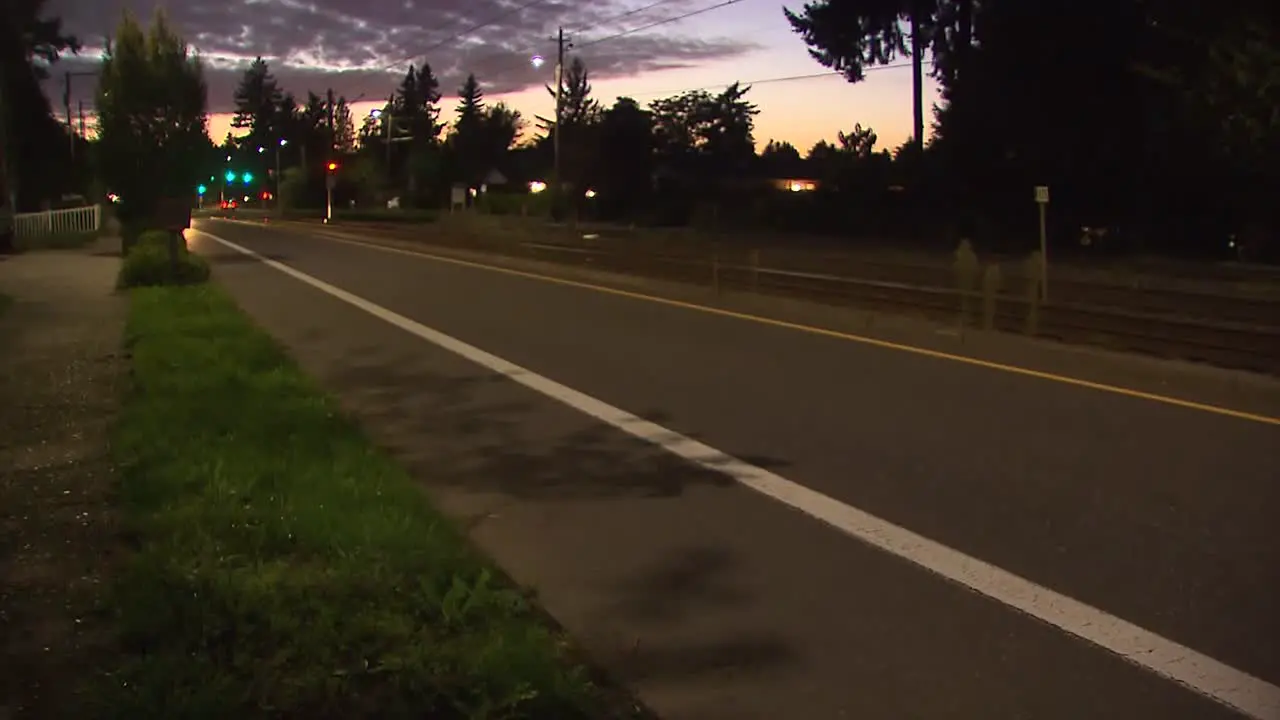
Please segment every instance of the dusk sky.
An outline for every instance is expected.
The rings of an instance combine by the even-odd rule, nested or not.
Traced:
[[[719,4],[724,0],[600,0],[570,3],[562,0],[51,0],[47,5],[85,45],[80,57],[61,63],[58,70],[83,70],[100,56],[104,36],[111,32],[125,7],[148,21],[157,4],[166,7],[175,23],[205,60],[210,92],[211,134],[219,142],[229,129],[232,92],[245,66],[256,54],[265,57],[283,88],[304,99],[307,89],[323,93],[328,86],[349,98],[386,98],[411,63],[426,59],[441,80],[445,120],[452,120],[456,89],[469,71],[477,75],[489,101],[503,100],[529,118],[553,113],[553,102],[542,86],[552,80],[552,63],[536,69],[528,60],[535,54],[554,59],[556,26],[563,25],[577,46],[568,53],[581,57],[590,69],[595,98],[607,105],[623,94],[645,103],[689,89],[717,90],[734,81],[757,81],[747,97],[759,106],[755,135],[760,146],[770,139],[788,140],[805,152],[812,144],[860,123],[877,131],[880,147],[894,148],[910,135],[910,69],[898,67],[871,72],[863,83],[851,85],[835,74],[809,79],[780,80],[825,72],[789,27],[778,0],[740,0],[698,15],[616,38],[609,36]],[[91,102],[94,79],[85,76],[73,80],[73,98]],[[926,104],[936,101],[936,87],[930,80],[926,88]],[[367,113],[374,103],[357,103],[357,115]],[[491,23],[467,34],[469,27]],[[60,102],[61,90],[49,94]],[[804,0],[789,3],[798,10]]]

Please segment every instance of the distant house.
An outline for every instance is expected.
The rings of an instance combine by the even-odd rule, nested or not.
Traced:
[[[821,180],[809,177],[789,177],[787,178],[770,178],[768,182],[773,187],[778,190],[790,192],[809,192],[817,190],[821,185]]]

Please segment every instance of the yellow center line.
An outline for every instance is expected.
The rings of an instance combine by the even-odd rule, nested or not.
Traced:
[[[1280,426],[1280,417],[1249,412],[1042,371],[935,350],[809,325],[590,283],[439,255],[423,250],[411,250],[355,238],[325,228],[310,231],[333,241],[469,267],[629,298],[821,336],[1014,374],[1239,419],[1269,425]]]

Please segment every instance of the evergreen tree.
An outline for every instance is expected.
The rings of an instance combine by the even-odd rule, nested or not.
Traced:
[[[78,52],[79,45],[75,38],[65,34],[58,19],[45,17],[44,0],[2,0],[0,14],[0,216],[15,207],[36,209],[41,201],[70,189],[66,185],[71,175],[65,171],[70,161],[66,131],[52,114],[49,100],[41,90],[40,82],[49,76],[48,66],[66,52]]]
[[[264,145],[277,141],[281,134],[279,110],[283,96],[265,60],[258,56],[244,73],[234,93],[235,111],[231,126],[240,129],[247,129],[252,144]]]
[[[589,73],[582,59],[575,57],[563,74],[560,98],[561,109],[560,114],[561,121],[568,127],[586,125],[599,119],[600,107],[598,102],[591,97],[592,88],[589,79]],[[541,119],[544,127],[549,131],[554,124],[554,120]],[[551,97],[556,97],[556,89],[547,86],[546,90]]]
[[[867,69],[890,64],[905,56],[911,61],[913,82],[913,138],[922,148],[924,130],[923,79],[926,56],[932,55],[934,76],[947,85],[955,80],[973,42],[973,18],[978,0],[862,0],[858,2],[843,0],[814,0],[806,3],[799,14],[784,7],[784,13],[794,32],[802,36],[812,57],[820,63],[841,73],[852,83],[863,81]]]
[[[596,136],[596,126],[600,118],[600,105],[591,96],[592,89],[587,68],[581,59],[575,57],[563,74],[560,96],[560,122],[563,127],[556,127],[556,119],[538,117],[539,127],[545,132],[542,143],[554,143],[555,133],[561,132],[561,167],[562,179],[571,187],[582,188],[589,184],[596,162],[598,143]],[[546,91],[555,99],[557,90],[547,85]]]
[[[432,143],[437,139],[440,129],[438,122],[439,112],[438,103],[440,99],[439,84],[428,63],[424,63],[420,70],[411,65],[395,95],[395,114],[400,125],[406,129],[415,144],[422,142]]]
[[[334,116],[334,144],[337,150],[342,153],[348,153],[354,151],[356,138],[356,130],[350,108],[345,97],[341,96],[335,101]]]
[[[478,184],[490,168],[485,166],[489,159],[486,152],[487,143],[485,122],[486,116],[483,94],[474,75],[468,75],[464,84],[459,90],[460,101],[456,109],[457,118],[455,122],[452,140],[462,180],[470,184]]]
[[[456,109],[457,117],[455,129],[461,132],[463,128],[478,127],[482,119],[485,107],[482,91],[474,74],[469,74],[464,84],[459,90],[459,104]]]

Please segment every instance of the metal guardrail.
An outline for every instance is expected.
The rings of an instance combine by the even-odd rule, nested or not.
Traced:
[[[1280,301],[1081,283],[1054,283],[1055,296],[1049,304],[1032,303],[1025,289],[1025,280],[1015,277],[1003,293],[995,296],[990,329],[1240,368],[1280,375]],[[965,322],[970,327],[984,325],[982,292],[960,293],[953,274],[940,268],[880,271],[881,278],[850,275],[851,265],[844,263],[827,271],[758,264],[759,254],[740,250],[717,256],[643,252],[643,248],[593,247],[581,242],[531,241],[500,241],[481,233],[471,234],[431,227],[406,228],[354,223],[339,226],[367,230],[387,238],[570,264],[656,279],[713,286],[721,290],[741,291],[910,314],[959,325],[963,306],[971,308]]]

